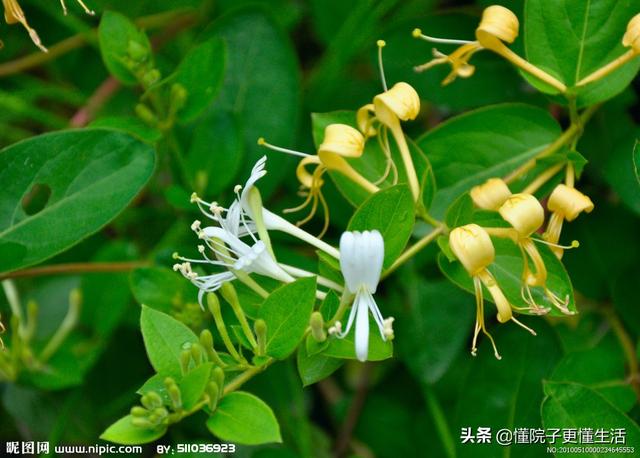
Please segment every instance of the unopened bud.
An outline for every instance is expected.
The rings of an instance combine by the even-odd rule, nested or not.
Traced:
[[[174,83],[171,87],[170,94],[170,101],[172,110],[176,111],[180,110],[184,106],[188,96],[188,92],[183,85],[178,83]]]
[[[313,337],[316,341],[321,342],[325,341],[327,337],[326,333],[324,329],[324,322],[321,312],[316,311],[311,314],[310,323],[311,333]]]
[[[145,46],[137,41],[129,40],[127,48],[127,54],[134,62],[141,63],[147,60],[149,56],[149,49]]]
[[[191,356],[191,352],[190,349],[184,349],[180,354],[180,361],[181,371],[183,375],[190,371]]]
[[[138,117],[147,124],[151,126],[155,126],[158,124],[158,120],[157,116],[153,112],[147,105],[140,103],[135,106],[135,112]]]
[[[213,381],[209,381],[206,388],[206,392],[209,397],[209,407],[213,412],[217,406],[218,401],[220,396],[220,388],[218,384]]]
[[[155,426],[156,425],[152,422],[151,422],[149,418],[145,417],[133,417],[131,420],[131,424],[136,427],[143,428],[150,428]]]
[[[139,406],[133,406],[130,412],[131,416],[136,417],[146,417],[149,413],[149,411],[143,407]]]
[[[152,410],[161,407],[163,404],[162,399],[158,393],[154,391],[150,391],[142,396],[141,401],[142,405],[149,410]]]
[[[224,385],[225,375],[223,369],[219,367],[215,367],[212,372],[211,379],[221,390]]]
[[[142,85],[146,88],[150,87],[151,86],[155,83],[160,80],[161,76],[161,74],[158,70],[154,68],[144,73],[141,80]]]
[[[203,361],[203,348],[198,344],[196,343],[191,346],[191,356],[193,360],[196,367],[201,365]]]
[[[258,346],[256,353],[256,355],[261,356],[265,355],[266,351],[267,327],[266,323],[263,319],[259,319],[254,322],[254,331],[256,335],[256,338]]]

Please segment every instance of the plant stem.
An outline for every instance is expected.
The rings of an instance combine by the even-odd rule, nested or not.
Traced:
[[[370,363],[365,363],[362,367],[355,394],[349,408],[338,437],[336,441],[335,451],[336,457],[344,456],[348,450],[352,435],[365,403],[366,397],[368,393],[373,365]]]
[[[97,29],[80,33],[65,39],[56,44],[49,47],[47,54],[39,51],[6,63],[0,64],[0,77],[16,74],[44,64],[73,50],[81,47],[93,41],[97,38]],[[150,29],[162,27],[167,24],[180,20],[182,16],[188,17],[192,20],[197,19],[198,15],[194,12],[188,12],[184,10],[174,11],[142,17],[134,21],[139,27],[146,29]]]
[[[119,272],[129,271],[136,268],[148,266],[150,264],[145,261],[133,261],[131,262],[115,262],[93,263],[71,263],[43,266],[6,273],[0,275],[0,280],[50,275],[62,275],[92,273]]]
[[[440,225],[414,244],[398,257],[394,263],[382,274],[381,279],[385,278],[420,251],[444,231],[444,226]]]
[[[437,398],[432,391],[432,387],[427,387],[423,389],[428,409],[431,414],[447,457],[452,458],[456,457],[455,448],[455,443],[448,424],[442,410],[442,408]]]
[[[260,366],[256,366],[248,369],[238,376],[225,386],[223,391],[223,395],[226,395],[236,390],[242,386],[246,382],[256,375],[264,370],[274,362],[274,359],[269,359],[266,363]]]
[[[640,369],[637,358],[635,346],[633,341],[624,327],[620,319],[617,315],[613,307],[609,307],[604,310],[604,314],[621,345],[626,356],[629,372],[629,380],[638,400],[640,400]]]
[[[583,127],[598,109],[600,105],[593,105],[583,111],[583,113],[579,115],[577,122],[573,122],[563,134],[535,157],[527,162],[504,178],[505,183],[509,184],[532,169],[535,165],[537,160],[555,153],[563,146],[571,141],[582,132]]]

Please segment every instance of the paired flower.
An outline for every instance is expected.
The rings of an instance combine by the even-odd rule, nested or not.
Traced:
[[[446,85],[452,82],[459,76],[465,78],[473,75],[475,67],[468,62],[474,54],[480,50],[487,49],[503,57],[518,67],[550,85],[561,92],[566,91],[566,86],[555,78],[517,55],[504,44],[512,44],[519,34],[519,22],[517,16],[507,8],[497,5],[491,5],[484,10],[480,23],[475,33],[476,41],[459,40],[436,38],[422,34],[421,29],[415,29],[412,34],[415,38],[419,38],[433,43],[462,45],[449,56],[434,49],[434,59],[422,65],[415,67],[416,71],[420,72],[440,64],[447,63],[451,65],[452,70],[441,84]]]
[[[19,0],[2,0],[4,9],[4,15],[6,23],[11,25],[13,24],[20,23],[27,31],[33,43],[44,52],[48,52],[47,48],[43,45],[37,32],[29,25],[25,15],[18,1]],[[96,14],[84,4],[82,0],[76,0],[87,14],[93,15]],[[65,0],[60,0],[65,16],[67,13],[67,9],[65,4]]]
[[[296,156],[303,157],[296,170],[296,174],[301,186],[301,195],[306,198],[300,206],[285,210],[285,213],[301,211],[311,204],[311,209],[308,215],[297,223],[299,227],[311,220],[317,211],[318,203],[322,206],[324,214],[324,224],[320,236],[324,235],[329,225],[330,218],[328,205],[322,193],[323,175],[328,170],[337,171],[370,193],[378,192],[379,188],[364,177],[347,162],[348,158],[360,158],[364,151],[365,139],[359,131],[348,125],[342,124],[330,124],[325,129],[323,142],[318,149],[317,155],[312,155],[268,144],[263,138],[258,139],[258,144],[273,150]],[[311,172],[306,169],[310,166],[316,166]]]
[[[473,279],[476,301],[476,321],[471,353],[475,356],[477,352],[477,338],[481,331],[490,339],[496,358],[501,359],[493,338],[486,328],[484,318],[483,284],[494,300],[498,312],[496,317],[501,324],[509,321],[513,321],[534,335],[536,333],[518,321],[512,314],[512,306],[508,301],[488,268],[495,260],[495,250],[489,235],[486,230],[476,224],[470,224],[453,229],[449,235],[449,243],[453,253]]]
[[[254,273],[284,282],[292,282],[298,277],[315,275],[310,272],[277,262],[270,241],[268,230],[279,230],[289,233],[337,258],[340,254],[336,249],[300,229],[262,206],[260,194],[255,184],[267,173],[265,169],[266,157],[262,157],[255,165],[244,187],[239,185],[235,187],[236,198],[229,208],[224,208],[216,202],[206,202],[194,193],[191,200],[198,205],[202,213],[214,222],[215,226],[202,227],[202,223],[197,220],[190,227],[204,243],[197,247],[203,259],[190,259],[175,254],[174,258],[183,261],[174,265],[174,270],[178,271],[199,288],[199,298],[201,305],[204,294],[217,291],[224,283],[238,279],[264,295],[268,294],[249,276]],[[192,263],[209,265],[222,268],[222,272],[209,275],[200,275],[192,269]],[[318,275],[318,284],[340,291],[342,287]],[[207,249],[214,253],[213,257],[207,256]],[[324,293],[318,292],[318,297],[324,297]]]
[[[380,279],[384,256],[384,241],[379,231],[375,230],[360,232],[343,232],[340,241],[340,264],[347,292],[352,295],[354,299],[344,332],[340,322],[336,322],[330,333],[335,333],[338,338],[343,338],[348,334],[355,322],[355,350],[358,361],[367,361],[369,340],[369,312],[371,312],[379,330],[381,338],[385,341],[393,336],[392,324],[393,318],[384,319],[373,297]]]
[[[549,242],[551,249],[560,260],[564,252],[564,248],[558,244],[564,220],[571,222],[577,218],[582,211],[589,213],[594,209],[594,205],[590,198],[576,189],[563,184],[559,184],[550,195],[547,205],[548,210],[552,212],[543,239]]]

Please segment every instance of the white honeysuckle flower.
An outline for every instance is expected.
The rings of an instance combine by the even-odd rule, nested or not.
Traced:
[[[276,230],[287,233],[325,252],[339,260],[339,254],[338,250],[330,245],[305,231],[278,215],[262,207],[262,219],[267,230]],[[258,180],[267,174],[266,167],[267,156],[263,156],[254,166],[250,176],[242,190],[239,200],[242,213],[253,221],[256,220],[250,201],[250,192]],[[236,187],[236,192],[240,191]]]
[[[340,264],[346,288],[355,298],[347,322],[346,328],[342,332],[341,325],[335,324],[335,334],[340,338],[344,338],[349,332],[355,321],[355,350],[357,358],[361,361],[366,361],[368,353],[369,335],[369,312],[370,310],[378,327],[382,339],[386,341],[390,333],[391,321],[384,320],[373,297],[380,279],[384,256],[384,242],[379,230],[359,232],[343,232],[340,241]]]
[[[200,245],[197,250],[202,254],[204,259],[190,259],[177,256],[174,257],[185,262],[174,265],[174,270],[179,271],[199,289],[199,301],[202,306],[202,299],[205,293],[217,291],[225,282],[231,281],[237,278],[235,272],[241,271],[248,274],[255,273],[288,283],[296,280],[282,269],[269,252],[263,242],[255,239],[252,233],[248,232],[253,240],[253,244],[249,245],[232,232],[222,227],[209,226],[202,229],[196,221],[192,226],[198,235],[215,254],[215,259],[211,259],[206,255],[204,246]],[[208,264],[225,268],[227,271],[205,276],[200,276],[191,270],[191,263]]]

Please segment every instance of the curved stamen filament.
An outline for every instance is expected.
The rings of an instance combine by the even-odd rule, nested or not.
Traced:
[[[412,37],[420,39],[429,42],[433,43],[446,44],[461,45],[474,43],[474,41],[465,40],[457,39],[450,39],[434,37],[427,35],[422,33],[421,29],[417,28],[412,31]]]
[[[490,333],[486,329],[484,321],[484,305],[482,287],[482,282],[478,276],[473,276],[476,299],[476,323],[472,345],[472,355],[476,357],[477,351],[477,340],[480,330],[488,337],[492,345],[496,359],[500,360],[502,358],[498,351],[494,340]]]
[[[511,320],[521,327],[526,330],[534,336],[536,336],[537,335],[535,331],[522,323],[514,317],[512,317]]]
[[[283,153],[300,157],[310,157],[313,155],[294,150],[273,145],[267,142],[264,138],[260,137],[257,142],[259,146],[263,146],[274,151],[281,152]]]
[[[382,49],[385,45],[386,47],[386,42],[383,40],[379,40],[377,41],[378,53],[378,64],[380,75],[382,85],[383,89],[385,92],[388,90],[384,69],[382,57]]]
[[[565,250],[577,248],[581,245],[580,244],[578,240],[573,240],[570,245],[563,245],[555,243],[550,242],[542,239],[534,238],[533,240],[538,243],[540,243],[548,246]]]
[[[78,4],[82,7],[86,14],[91,15],[96,15],[94,11],[89,9],[82,0],[76,0]],[[61,6],[63,10],[63,14],[66,16],[68,12],[66,7],[65,0],[60,0]]]

